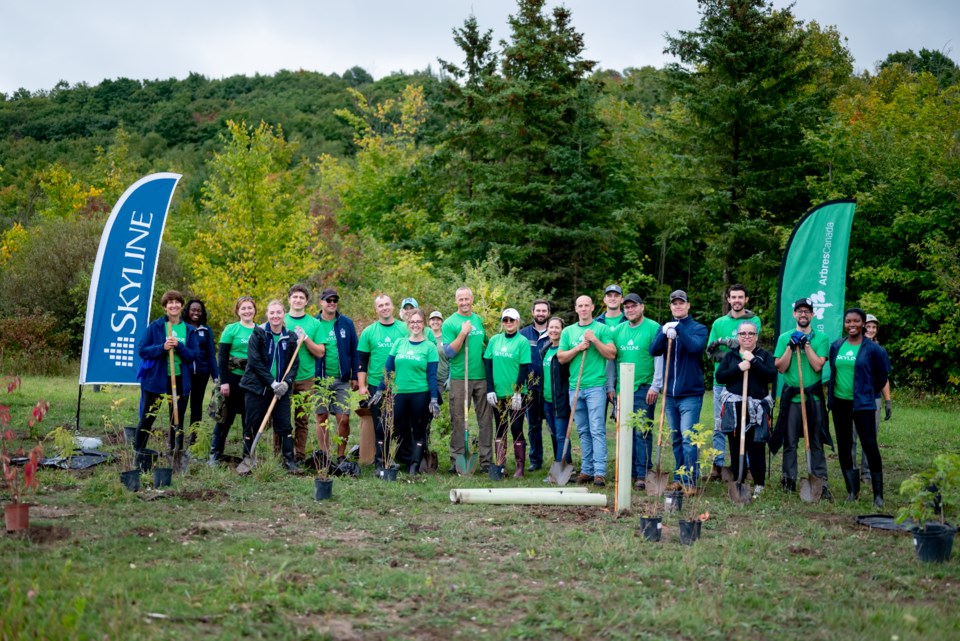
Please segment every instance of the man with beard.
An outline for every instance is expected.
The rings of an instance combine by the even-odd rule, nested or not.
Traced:
[[[551,305],[544,299],[538,299],[533,302],[532,311],[533,322],[520,330],[520,334],[528,340],[531,351],[531,369],[532,377],[528,386],[530,397],[530,404],[526,412],[528,424],[528,435],[530,464],[526,471],[531,472],[541,469],[543,462],[542,426],[544,417],[543,406],[543,389],[542,384],[544,376],[541,348],[550,342],[547,332],[547,321],[551,312]],[[551,426],[550,433],[554,453],[556,451],[556,437]]]
[[[774,351],[775,365],[782,376],[784,385],[781,393],[780,408],[776,430],[783,438],[783,451],[781,484],[784,490],[791,493],[796,490],[798,441],[802,433],[802,411],[800,405],[800,382],[794,357],[798,357],[803,375],[804,393],[807,407],[808,433],[812,473],[823,480],[823,490],[820,498],[830,500],[832,496],[827,485],[827,467],[823,447],[824,442],[831,442],[827,426],[821,371],[829,355],[830,342],[826,334],[814,332],[811,323],[813,312],[813,303],[809,298],[801,298],[794,303],[793,313],[796,323],[795,329],[782,333],[779,337]]]
[[[735,284],[729,287],[726,294],[726,300],[730,309],[727,314],[716,319],[712,325],[708,339],[707,353],[714,362],[713,406],[715,427],[713,439],[713,446],[719,453],[714,461],[711,479],[719,479],[721,475],[720,469],[724,464],[724,455],[726,438],[720,430],[721,410],[719,400],[725,389],[716,379],[716,372],[724,355],[736,341],[738,328],[742,321],[749,320],[755,325],[759,339],[761,328],[761,319],[745,307],[749,300],[745,285]]]

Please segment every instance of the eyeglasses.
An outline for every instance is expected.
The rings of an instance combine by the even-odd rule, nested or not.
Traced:
[[[795,310],[795,313],[799,315],[812,315],[812,311],[808,309],[802,308],[803,309],[799,309]]]
[[[408,325],[422,325],[424,324],[422,320],[416,319],[412,319],[407,321]]]
[[[758,334],[755,332],[738,332],[738,336],[745,337],[751,336],[755,336]]]
[[[335,304],[339,302],[339,298],[335,297],[331,297],[326,299],[325,298],[326,302]]]
[[[505,323],[511,323],[516,322],[516,319],[508,318],[502,318],[502,322]]]

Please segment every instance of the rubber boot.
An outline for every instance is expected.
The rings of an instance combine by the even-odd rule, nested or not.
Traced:
[[[873,472],[871,478],[874,500],[874,506],[877,508],[882,508],[884,504],[883,497],[883,472]]]
[[[283,460],[283,464],[286,470],[291,474],[297,474],[301,472],[300,467],[296,461],[295,456],[294,440],[292,434],[285,434],[281,440],[281,449]]]
[[[853,469],[855,470],[842,470],[846,487],[848,491],[847,501],[849,502],[858,501],[860,493],[860,479],[859,470]]]
[[[420,441],[414,442],[409,460],[408,469],[408,473],[412,476],[418,474],[424,450],[424,444],[421,440]]]
[[[375,449],[374,460],[374,467],[377,472],[384,469],[384,443],[382,439],[377,441]]]
[[[523,442],[514,442],[514,451],[516,466],[516,471],[512,478],[524,478],[524,468],[526,456],[526,444]]]
[[[222,456],[225,445],[225,432],[219,423],[214,426],[209,461],[210,465],[215,465]]]

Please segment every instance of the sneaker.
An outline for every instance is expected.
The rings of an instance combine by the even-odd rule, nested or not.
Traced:
[[[645,490],[645,479],[637,479],[634,484],[634,488],[639,491]]]
[[[585,484],[589,483],[594,480],[594,477],[580,472],[576,479],[576,484]]]
[[[759,498],[763,492],[764,486],[760,485],[758,485],[754,488],[753,497],[754,499]]]
[[[535,472],[543,468],[541,464],[536,464],[532,463],[528,466],[526,471],[530,473]]]
[[[603,476],[595,476],[593,479],[593,485],[599,487],[604,487],[605,485],[605,477]]]

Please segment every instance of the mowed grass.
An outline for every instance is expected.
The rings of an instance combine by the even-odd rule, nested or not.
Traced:
[[[945,639],[960,638],[960,558],[941,566],[918,563],[908,535],[868,531],[855,525],[855,515],[873,512],[868,488],[859,504],[807,504],[778,490],[779,462],[778,458],[764,497],[748,506],[733,506],[720,484],[709,485],[702,509],[711,512],[700,541],[692,547],[679,545],[675,515],[666,515],[662,543],[648,543],[638,536],[638,516],[652,499],[634,494],[632,516],[616,518],[611,510],[595,508],[453,505],[448,498],[450,488],[495,485],[485,477],[461,478],[440,474],[386,483],[374,479],[368,467],[360,479],[336,479],[332,502],[314,502],[312,477],[289,477],[272,463],[241,479],[232,469],[195,464],[165,492],[130,493],[120,488],[117,465],[104,465],[85,472],[42,471],[29,534],[0,536],[0,636],[4,639],[153,639],[157,638],[288,639],[593,639]],[[955,407],[896,404],[893,420],[881,426],[889,514],[901,504],[896,489],[903,478],[927,464],[935,453],[960,449]],[[27,435],[26,418],[39,397],[52,404],[41,431],[74,419],[77,388],[75,379],[27,378],[19,391],[0,395],[0,404],[8,404],[19,436]],[[112,420],[132,425],[138,390],[116,387],[95,394],[85,389],[80,432],[106,438],[106,449],[123,448],[102,427],[114,399],[124,398]],[[520,481],[506,480],[500,486],[542,487],[546,469]],[[835,454],[830,459],[831,486],[840,500],[844,495]],[[443,472],[447,460],[441,438],[436,438]],[[613,475],[613,427],[610,423],[610,479]],[[237,424],[228,450],[239,451]],[[710,396],[705,399],[703,418],[710,421]]]

